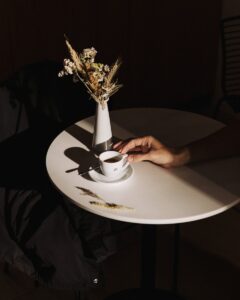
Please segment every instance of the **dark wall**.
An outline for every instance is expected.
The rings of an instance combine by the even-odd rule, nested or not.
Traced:
[[[35,0],[5,0],[0,2],[0,34],[1,38],[0,57],[0,80],[4,79],[24,65],[30,63],[48,59],[60,61],[67,55],[63,34],[67,34],[74,47],[79,50],[93,45],[98,51],[98,60],[110,64],[120,55],[123,61],[118,80],[124,84],[123,89],[111,98],[111,106],[118,107],[148,105],[175,107],[199,101],[212,95],[215,85],[218,39],[218,29],[221,0],[184,0],[180,1],[164,0],[86,0],[51,1]]]

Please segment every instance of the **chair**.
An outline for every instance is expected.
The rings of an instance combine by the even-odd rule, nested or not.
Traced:
[[[221,85],[223,96],[216,105],[215,116],[218,114],[223,104],[228,104],[235,114],[240,112],[240,16],[233,16],[235,17],[226,18],[222,19],[221,24],[221,32],[222,54],[222,72]]]

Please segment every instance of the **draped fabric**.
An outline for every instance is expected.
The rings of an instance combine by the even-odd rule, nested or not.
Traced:
[[[61,93],[55,80],[55,72],[58,67],[54,64],[46,63],[26,67],[4,83],[0,89],[0,213],[0,259],[13,265],[34,278],[47,285],[57,288],[66,288],[78,290],[82,288],[101,285],[103,280],[101,269],[101,262],[115,252],[115,231],[125,227],[125,225],[88,213],[75,206],[57,192],[49,181],[45,167],[45,160],[46,152],[50,143],[57,133],[77,116],[74,109],[71,116],[71,110],[64,109],[66,92],[69,87],[67,82],[61,84]],[[84,113],[84,95],[78,92],[74,99],[83,97],[80,115],[92,113],[87,106]]]

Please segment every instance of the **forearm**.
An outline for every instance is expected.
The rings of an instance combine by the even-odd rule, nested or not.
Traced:
[[[197,141],[191,143],[182,148],[182,152],[184,153],[185,163],[196,162],[206,160],[215,159],[240,155],[240,121],[236,121],[231,124],[218,131],[217,132]]]

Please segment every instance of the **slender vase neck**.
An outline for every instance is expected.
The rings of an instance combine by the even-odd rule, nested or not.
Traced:
[[[110,119],[108,107],[107,103],[104,104],[106,105],[102,105],[98,103],[96,108],[95,121],[93,139],[93,149],[96,153],[100,153],[107,150],[111,149],[112,143],[112,135]]]

